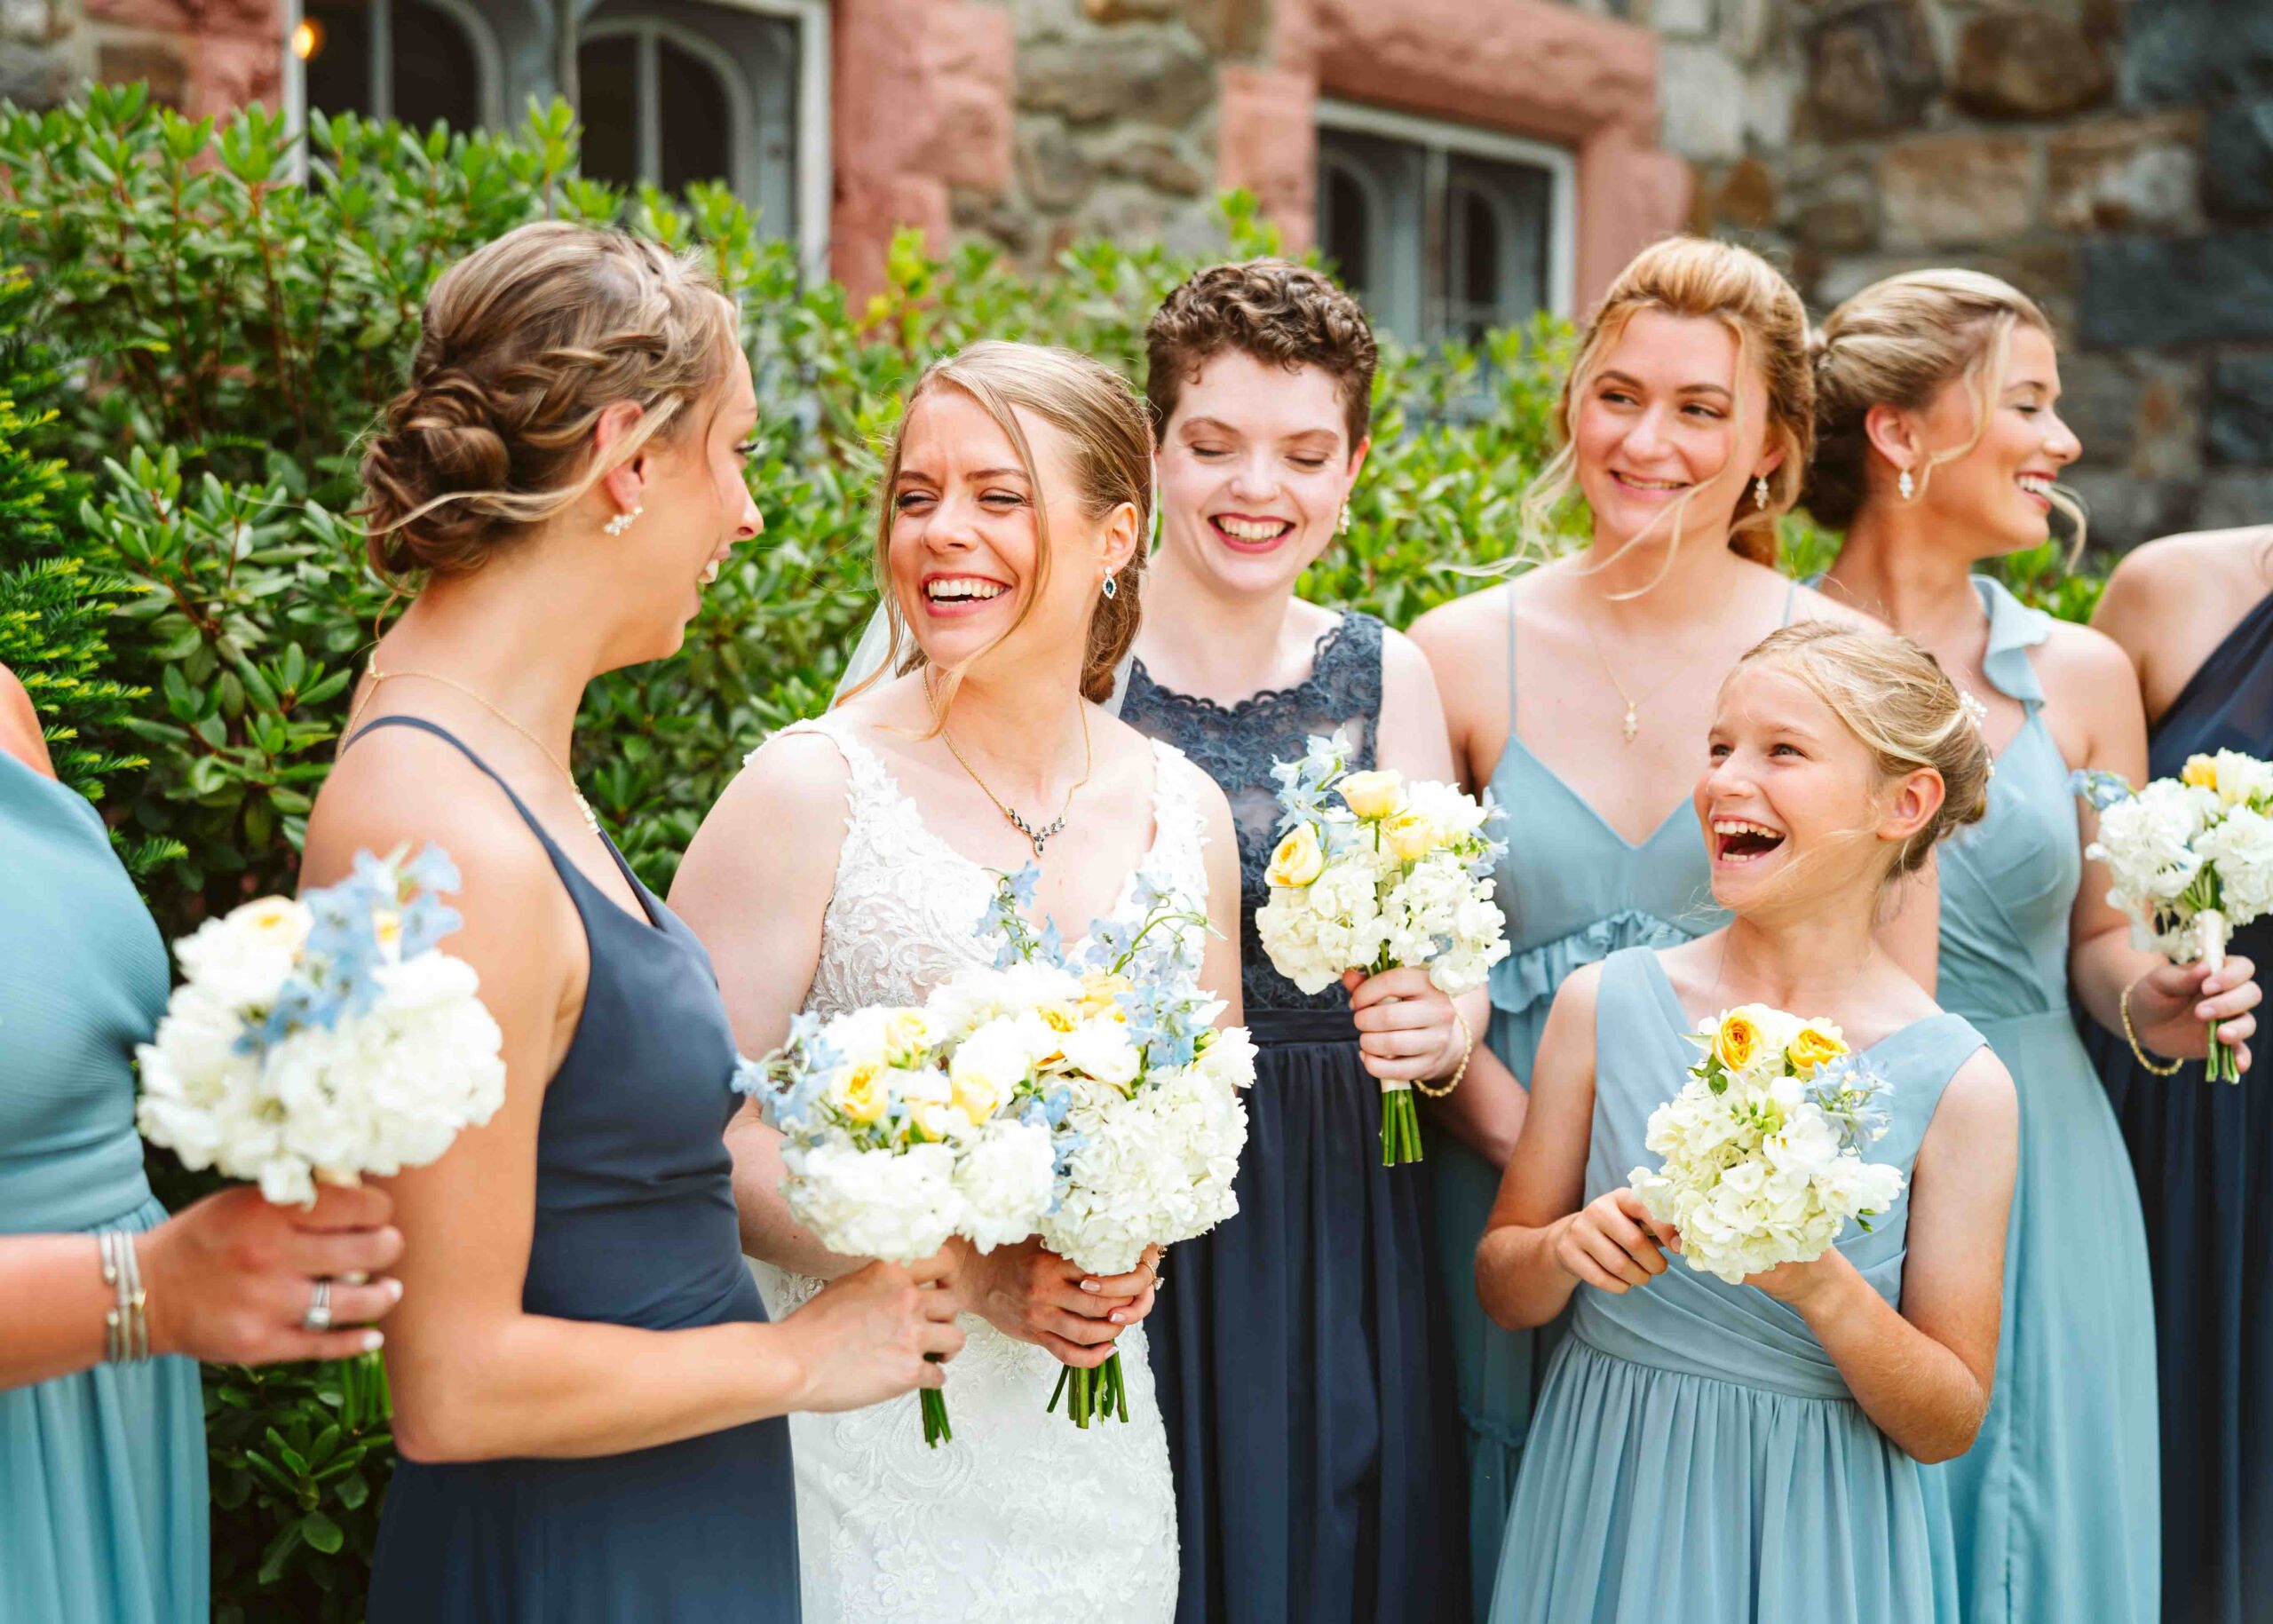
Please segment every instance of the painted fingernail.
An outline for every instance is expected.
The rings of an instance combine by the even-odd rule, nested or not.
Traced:
[[[1085,1278],[1080,1281],[1080,1289],[1093,1294],[1099,1292],[1101,1287],[1096,1279]]]
[[[403,1296],[405,1288],[401,1281],[396,1279],[390,1279],[387,1283],[391,1301],[399,1303]]]
[[[383,1346],[384,1339],[383,1333],[375,1329],[367,1332],[363,1337],[362,1345],[363,1351],[367,1352],[377,1351]]]
[[[1127,1317],[1124,1311],[1116,1311],[1108,1315],[1108,1319],[1111,1323],[1117,1325],[1125,1323]]]

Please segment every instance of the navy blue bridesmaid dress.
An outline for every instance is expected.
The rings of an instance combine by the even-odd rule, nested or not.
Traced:
[[[1439,1301],[1430,1277],[1422,1168],[1380,1166],[1380,1087],[1362,1066],[1346,995],[1338,986],[1308,997],[1273,970],[1254,930],[1279,816],[1271,763],[1302,754],[1307,737],[1348,727],[1356,766],[1372,767],[1381,700],[1381,622],[1353,611],[1323,636],[1305,681],[1226,707],[1164,689],[1136,662],[1121,715],[1135,728],[1178,747],[1224,788],[1237,823],[1241,873],[1242,991],[1247,1021],[1259,1049],[1234,1219],[1173,1250],[1147,1330],[1176,1480],[1181,1562],[1177,1624],[1417,1624],[1468,1616],[1455,1418]]]
[[[766,1318],[742,1258],[724,1129],[734,1111],[735,1046],[707,953],[608,846],[647,917],[634,918],[582,875],[500,777],[451,733],[420,718],[391,715],[369,725],[413,726],[451,743],[495,781],[543,845],[580,917],[590,945],[590,976],[578,1030],[545,1095],[539,1129],[535,1222],[523,1303],[530,1314],[665,1331]],[[608,1456],[398,1465],[384,1507],[368,1609],[370,1624],[796,1624],[800,1583],[787,1418],[772,1418],[662,1446]]]
[[[2263,1228],[2265,1195],[2273,1191],[2273,1099],[2261,1068],[2234,1085],[2207,1081],[2199,1062],[2188,1062],[2175,1076],[2156,1077],[2138,1066],[2124,1039],[2086,1020],[2082,1032],[2113,1103],[2135,1174],[2148,1235],[2158,1359],[2163,1549],[2161,1603],[2165,1624],[2259,1624],[2273,1616],[2273,1405],[2268,1402],[2268,1376],[2273,1376],[2273,1255],[2253,1238]],[[2156,726],[2150,741],[2150,776],[2176,777],[2190,755],[2224,749],[2273,758],[2273,597],[2258,603],[2208,657]],[[2239,931],[2232,948],[2257,963],[2261,980],[2273,965],[2273,919]]]

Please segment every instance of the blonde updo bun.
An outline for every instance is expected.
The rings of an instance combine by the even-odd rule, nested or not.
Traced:
[[[658,435],[683,431],[723,384],[736,337],[734,312],[706,269],[651,242],[587,226],[550,220],[522,226],[455,263],[438,280],[425,305],[407,388],[392,401],[366,446],[361,468],[369,559],[382,572],[463,574],[583,496],[598,479]],[[606,408],[628,401],[641,408],[641,419],[602,464],[589,456],[593,429]]]

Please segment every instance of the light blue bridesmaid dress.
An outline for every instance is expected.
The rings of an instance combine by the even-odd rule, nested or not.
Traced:
[[[1829,1357],[1796,1312],[1751,1286],[1730,1286],[1678,1262],[1644,1287],[1617,1295],[1582,1286],[1575,1291],[1570,1329],[1552,1358],[1522,1463],[1490,1619],[1496,1624],[1925,1624],[1954,1605],[1954,1577],[1945,1528],[1937,1530],[1919,1467],[1863,1414]],[[1584,1191],[1588,1200],[1627,1184],[1631,1168],[1655,1161],[1644,1145],[1648,1114],[1676,1091],[1698,1051],[1684,1037],[1691,1026],[1652,950],[1635,948],[1604,962],[1597,1004],[1596,1094]],[[1947,1081],[1984,1041],[1965,1019],[1944,1012],[1902,1027],[1865,1052],[1890,1081],[1889,1131],[1868,1153],[1908,1173]],[[1906,1196],[1867,1233],[1849,1225],[1839,1248],[1889,1303],[1899,1304],[1909,1205]]]
[[[1959,1557],[1964,1624],[2143,1624],[2158,1615],[2160,1514],[2153,1304],[2142,1216],[2130,1161],[2112,1110],[2071,1022],[2067,995],[2070,916],[2083,867],[2068,766],[2040,715],[2044,694],[2027,652],[2050,636],[2050,619],[1984,577],[1976,583],[1992,620],[1984,671],[1992,685],[2026,708],[2026,723],[1998,759],[1986,820],[1942,846],[1939,1002],[1973,1021],[2015,1077],[2021,1113],[2020,1157],[2007,1245],[2001,1339],[1992,1407],[1973,1450],[1928,1473],[1929,1492],[1946,1494]]]
[[[1508,678],[1510,733],[1489,788],[1508,815],[1501,831],[1509,847],[1498,869],[1496,892],[1513,952],[1490,972],[1493,1014],[1487,1040],[1495,1054],[1527,1086],[1553,995],[1567,974],[1626,947],[1673,945],[1719,926],[1726,918],[1713,904],[1705,844],[1684,796],[1643,844],[1629,844],[1513,733],[1516,702],[1514,599],[1510,592]],[[1431,1131],[1425,1148],[1436,1248],[1447,1303],[1468,1464],[1470,1566],[1476,1617],[1485,1613],[1539,1377],[1559,1329],[1506,1332],[1485,1317],[1473,1288],[1473,1258],[1501,1178],[1486,1160],[1445,1132]]]
[[[111,848],[100,818],[82,796],[0,751],[0,1234],[147,1231],[166,1217],[147,1185],[134,1119],[133,1044],[151,1037],[168,995],[168,962],[161,937]],[[203,1624],[209,1614],[208,1468],[198,1372],[188,1359],[162,1358],[144,1364],[110,1366],[0,1392],[0,1624]],[[12,1310],[0,1303],[0,1335]],[[85,1267],[99,1269],[91,1242]]]

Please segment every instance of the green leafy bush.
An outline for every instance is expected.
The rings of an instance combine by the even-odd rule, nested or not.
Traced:
[[[762,412],[751,476],[767,531],[725,567],[678,658],[595,683],[579,725],[586,792],[648,882],[661,891],[701,817],[764,733],[822,707],[870,606],[871,489],[901,389],[930,358],[983,336],[1065,343],[1138,375],[1144,321],[1190,265],[1156,250],[1081,243],[1034,280],[976,246],[934,257],[912,236],[891,246],[886,289],[855,313],[840,288],[806,284],[789,245],[761,238],[748,210],[721,186],[627,195],[577,177],[575,124],[565,107],[535,108],[512,135],[411,131],[351,117],[311,117],[303,181],[281,121],[256,108],[224,123],[184,119],[130,85],[49,113],[0,112],[0,159],[17,206],[0,218],[0,262],[34,272],[43,351],[14,370],[25,411],[0,418],[0,657],[32,671],[75,781],[95,794],[147,863],[149,900],[170,935],[254,894],[290,888],[305,814],[342,733],[351,672],[393,594],[366,566],[353,522],[355,440],[400,382],[424,294],[443,266],[479,244],[535,217],[609,220],[706,257],[739,304]],[[1315,568],[1305,590],[1402,622],[1475,584],[1456,571],[1516,550],[1517,497],[1544,459],[1568,328],[1548,321],[1466,350],[1384,356],[1374,453],[1354,503],[1354,531]],[[217,1616],[226,1620],[355,1620],[392,1454],[359,1396],[321,1372],[209,1370]],[[1247,199],[1225,200],[1224,253],[1250,255],[1274,246]],[[171,1205],[204,1186],[157,1157],[153,1179]],[[1821,535],[1795,521],[1786,534],[1802,557],[1827,556]]]

